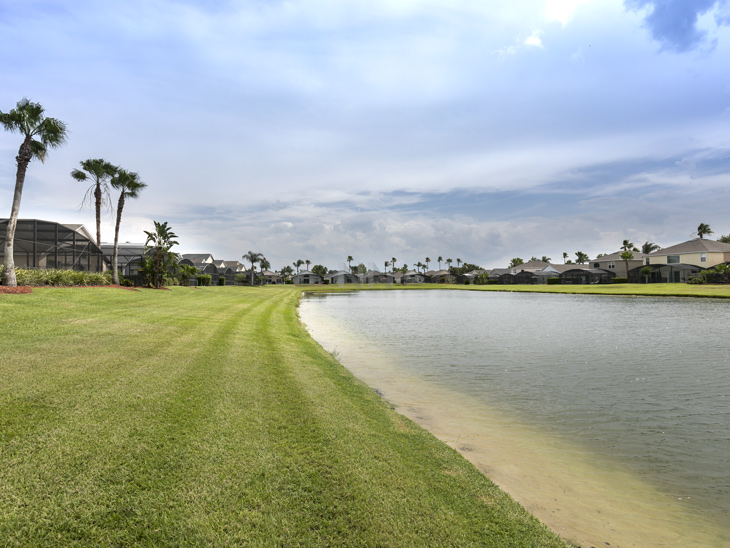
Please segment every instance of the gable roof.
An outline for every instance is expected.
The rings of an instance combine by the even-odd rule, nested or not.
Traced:
[[[730,252],[730,244],[717,241],[698,238],[687,241],[651,253],[650,256],[659,256],[689,253],[714,252],[722,252],[726,253]]]
[[[625,260],[621,258],[621,254],[625,251],[621,250],[611,254],[601,256],[594,259],[589,262],[617,261],[621,261]],[[643,260],[647,255],[636,251],[632,251],[634,256],[632,260]]]

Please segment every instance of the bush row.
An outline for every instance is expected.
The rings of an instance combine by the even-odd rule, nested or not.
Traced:
[[[61,269],[30,269],[16,268],[16,278],[18,286],[98,286],[109,285],[111,282],[111,272],[102,273],[78,271]],[[0,277],[4,268],[0,265]]]

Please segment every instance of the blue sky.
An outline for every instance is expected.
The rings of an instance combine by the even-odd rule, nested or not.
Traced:
[[[138,173],[149,187],[125,209],[121,241],[142,241],[153,220],[167,221],[179,235],[181,252],[209,252],[219,259],[236,259],[249,250],[263,252],[276,270],[300,258],[339,268],[349,255],[371,267],[395,256],[400,264],[451,256],[487,267],[505,266],[512,257],[548,256],[562,263],[562,252],[611,253],[627,238],[638,244],[648,240],[667,246],[688,239],[701,221],[710,225],[717,236],[730,233],[730,0],[357,0],[127,1],[123,2],[0,0],[0,110],[7,112],[24,96],[45,106],[48,115],[65,120],[71,133],[66,147],[51,152],[45,164],[30,163],[20,216],[93,226],[93,211],[78,209],[86,189],[68,175],[84,159],[101,157]],[[0,217],[9,215],[19,137],[0,133]],[[113,240],[113,217],[105,215],[101,239]]]

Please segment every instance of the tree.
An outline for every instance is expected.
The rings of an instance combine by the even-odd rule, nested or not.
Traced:
[[[307,270],[310,270],[309,265],[313,262],[308,259],[304,261],[307,267]]]
[[[634,259],[634,255],[632,251],[628,250],[624,250],[620,255],[620,258],[625,262],[626,274],[627,278],[628,276],[629,267],[628,263],[629,261]]]
[[[566,252],[563,252],[562,257],[563,255],[564,263],[565,264],[567,264],[567,260],[569,256],[570,255]]]
[[[175,274],[178,268],[178,258],[176,254],[170,251],[173,246],[179,244],[175,239],[177,236],[168,225],[167,222],[161,223],[154,221],[154,231],[144,231],[147,236],[145,244],[145,256],[142,262],[140,270],[145,277],[148,285],[158,289],[164,286],[169,274]]]
[[[112,284],[119,285],[118,260],[118,244],[119,232],[123,210],[127,199],[136,199],[140,193],[147,185],[140,180],[138,173],[134,172],[129,172],[123,169],[118,168],[110,181],[111,186],[120,192],[117,207],[114,241],[112,263]]]
[[[255,264],[262,260],[264,258],[262,254],[257,252],[250,251],[241,257],[247,261],[251,262],[251,268],[250,285],[254,286],[255,276]]]
[[[588,259],[588,255],[581,251],[579,251],[575,253],[577,258],[576,261],[577,264],[583,264],[587,262],[589,258]]]
[[[313,267],[312,267],[311,271],[316,275],[324,279],[324,277],[328,274],[328,270],[327,267],[318,264]]]
[[[265,283],[266,279],[265,280],[264,271],[268,270],[272,267],[271,266],[270,262],[264,257],[263,256],[259,262],[259,265],[260,271],[262,278],[262,283]]]
[[[355,267],[352,268],[352,273],[356,275],[365,275],[367,272],[367,268],[362,262]]]
[[[23,99],[16,104],[16,108],[11,110],[7,113],[0,111],[0,123],[6,131],[20,133],[23,139],[16,157],[17,168],[14,192],[10,215],[7,224],[2,277],[2,284],[8,286],[17,286],[14,259],[14,240],[25,177],[29,163],[34,157],[44,163],[48,149],[62,146],[66,142],[67,132],[66,125],[61,121],[54,118],[47,118],[44,113],[44,109],[40,104],[31,102],[27,99]]]
[[[347,260],[348,266],[348,270],[352,271],[351,262],[355,259],[350,255],[348,255]]]
[[[427,271],[429,267],[429,265],[431,261],[430,257],[426,257],[425,260],[425,265]]]
[[[89,159],[80,162],[81,170],[75,169],[71,172],[71,176],[78,181],[83,182],[92,181],[92,185],[87,190],[81,205],[94,203],[96,217],[96,224],[97,246],[101,246],[101,211],[104,205],[110,204],[111,199],[108,182],[114,174],[117,167],[103,159]]]
[[[390,266],[390,262],[389,261],[385,261],[384,264],[384,272],[388,273],[387,272],[387,267]]]
[[[621,248],[624,251],[638,251],[638,250],[635,245],[627,239],[624,239]]]
[[[441,256],[440,255],[437,259],[437,261],[439,265],[439,270],[441,270],[441,262],[443,261],[443,257]]]
[[[300,266],[304,264],[304,261],[300,259],[299,259],[293,263],[293,267],[294,265],[296,268],[296,272],[298,275]]]
[[[518,257],[512,259],[509,265],[509,268],[514,268],[520,265],[524,264],[524,260]]]
[[[549,263],[552,259],[551,258],[544,255],[543,255],[541,259],[541,261]]]
[[[190,278],[198,273],[196,266],[185,264],[178,264],[178,277],[180,281],[180,285],[189,286]]]
[[[459,258],[456,259],[457,263],[457,268],[461,268],[460,267],[462,260]]]
[[[640,269],[640,273],[644,278],[645,282],[643,283],[648,283],[649,278],[653,271],[652,267],[648,265],[645,266],[644,266]]]
[[[702,240],[705,235],[709,235],[713,233],[713,232],[710,227],[710,226],[704,223],[700,223],[697,229],[697,234]]]
[[[280,275],[284,278],[286,279],[290,277],[294,272],[292,268],[292,267],[287,265],[280,270]]]
[[[721,235],[718,239],[719,242],[728,243],[730,243],[730,234],[726,235]]]
[[[647,241],[642,245],[641,249],[641,253],[645,254],[649,254],[653,252],[661,249],[661,248],[658,244],[651,242]]]
[[[447,269],[450,269],[452,262],[453,262],[451,258],[447,258],[445,261],[447,264]]]
[[[392,272],[395,273],[395,265],[397,260],[394,256],[391,260]]]

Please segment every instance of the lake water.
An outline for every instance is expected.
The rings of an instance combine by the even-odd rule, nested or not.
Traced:
[[[730,338],[730,300],[535,294],[467,291],[409,290],[307,296],[300,305],[300,316],[314,338],[395,407],[453,447],[554,530],[580,546],[646,547],[730,546]]]

